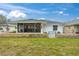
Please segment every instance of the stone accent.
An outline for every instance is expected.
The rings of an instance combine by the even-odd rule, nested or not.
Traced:
[[[72,26],[64,26],[64,33],[75,33],[75,28],[72,24]]]
[[[79,34],[69,33],[68,34],[64,33],[65,34],[58,34],[57,33],[56,38],[79,38]]]

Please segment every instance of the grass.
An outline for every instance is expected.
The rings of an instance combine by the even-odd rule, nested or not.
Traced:
[[[51,38],[53,39],[45,38],[0,38],[0,55],[5,56],[79,56],[79,39],[75,39],[65,38]]]

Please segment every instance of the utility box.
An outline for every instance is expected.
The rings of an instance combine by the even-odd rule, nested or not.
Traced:
[[[55,38],[56,36],[56,32],[52,31],[49,31],[48,33],[48,37],[51,38]]]

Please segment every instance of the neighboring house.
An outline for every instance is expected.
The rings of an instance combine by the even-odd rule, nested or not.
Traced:
[[[45,33],[54,32],[59,33],[63,33],[63,23],[54,21],[42,20],[37,20],[29,19],[27,20],[21,20],[14,22],[10,22],[8,26],[9,30],[9,32],[16,31],[18,33]]]
[[[6,24],[0,24],[0,32],[6,32],[7,31],[7,27]]]
[[[0,32],[16,32],[16,25],[15,24],[11,24],[7,23],[9,24],[0,24]]]
[[[69,22],[67,22],[64,26],[64,33],[74,33],[79,34],[79,19],[75,20],[73,20]]]

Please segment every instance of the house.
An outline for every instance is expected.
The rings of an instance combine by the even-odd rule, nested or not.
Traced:
[[[0,24],[0,32],[16,32],[16,24],[10,23],[6,24]]]
[[[7,31],[7,27],[6,24],[0,24],[0,32],[6,32]]]
[[[63,23],[54,21],[44,20],[39,20],[29,19],[27,20],[21,20],[13,22],[9,22],[8,25],[8,31],[10,32],[14,31],[12,32],[16,31],[16,33],[47,33],[52,32],[59,33],[63,33]],[[4,29],[3,31],[5,32]],[[3,26],[2,25],[2,27],[3,27]],[[6,29],[6,26],[5,27]]]
[[[56,32],[61,33],[63,33],[63,24],[59,22],[54,21],[42,20],[21,20],[16,22],[17,26],[17,32],[20,33],[43,33],[54,32],[58,33]]]
[[[68,33],[75,34],[79,34],[79,19],[75,20],[73,20],[66,23],[65,22],[64,29],[63,28],[64,32],[64,33]]]

